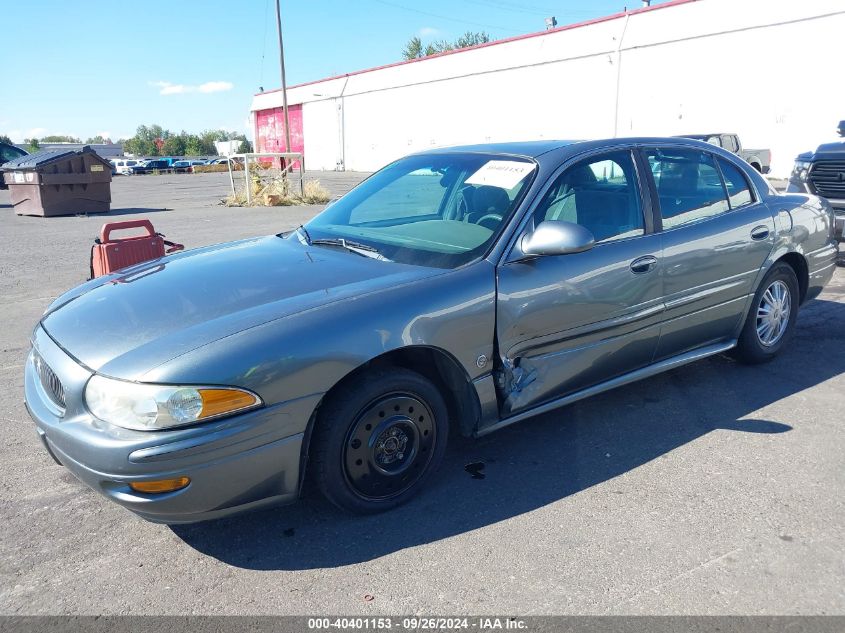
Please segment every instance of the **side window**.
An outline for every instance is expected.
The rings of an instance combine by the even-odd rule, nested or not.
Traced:
[[[598,242],[644,235],[644,223],[636,172],[630,152],[619,151],[586,160],[569,167],[557,178],[540,203],[534,214],[535,225],[545,220],[558,220],[576,223],[590,230]]]
[[[742,174],[740,170],[728,161],[719,157],[718,161],[725,183],[726,188],[728,192],[730,207],[734,209],[753,203],[753,197],[747,180]]]
[[[646,155],[656,184],[664,229],[669,229],[712,217],[725,212],[730,208],[720,176],[713,158],[707,153],[695,150],[677,149],[665,149],[661,150],[647,150]]]
[[[12,146],[0,145],[0,162],[5,162],[13,160],[25,155],[25,152],[17,148]]]

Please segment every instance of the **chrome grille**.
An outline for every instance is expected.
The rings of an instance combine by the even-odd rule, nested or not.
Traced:
[[[57,405],[63,409],[66,408],[64,387],[57,376],[41,357],[38,353],[34,353],[34,358],[35,368],[42,386],[49,398]]]
[[[845,198],[845,161],[817,161],[813,166],[809,174],[809,178],[814,188],[819,195],[826,198],[841,199]]]

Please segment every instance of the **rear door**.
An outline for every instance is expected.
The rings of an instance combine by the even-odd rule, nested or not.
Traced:
[[[749,296],[754,292],[756,279],[774,244],[774,224],[770,209],[759,200],[744,172],[731,161],[702,150],[687,148],[663,147],[644,150],[659,208],[663,240],[662,271],[666,313],[654,360],[660,360],[707,344],[727,341],[735,337]]]
[[[553,177],[532,213],[528,230],[545,220],[560,220],[577,223],[589,229],[598,243],[586,252],[505,262],[498,269],[497,321],[496,328],[500,368],[496,374],[504,417],[649,364],[658,342],[662,296],[660,235],[654,233],[648,190],[640,186],[642,178],[632,150],[625,149],[597,154],[571,164]]]

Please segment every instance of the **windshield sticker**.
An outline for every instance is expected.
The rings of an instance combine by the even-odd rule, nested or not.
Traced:
[[[535,164],[519,161],[491,160],[483,166],[465,181],[466,184],[481,185],[487,185],[507,189],[512,189],[529,174],[534,170]]]

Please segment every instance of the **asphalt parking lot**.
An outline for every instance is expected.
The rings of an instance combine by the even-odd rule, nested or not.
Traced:
[[[0,191],[0,290],[4,326],[0,332],[0,408],[5,440],[0,445],[0,614],[845,614],[845,268],[839,268],[825,294],[802,309],[793,341],[786,352],[769,365],[746,368],[720,355],[550,413],[478,440],[453,442],[440,472],[427,492],[397,511],[374,517],[349,517],[313,496],[295,505],[216,522],[172,528],[144,522],[85,487],[49,458],[37,439],[23,404],[22,374],[29,333],[51,298],[88,277],[88,251],[105,217],[30,218],[13,215],[7,191]],[[159,231],[189,247],[286,230],[312,217],[321,207],[243,209],[218,206],[229,185],[226,174],[118,177],[113,184],[113,218],[149,217]],[[327,173],[318,177],[336,195],[348,190],[362,175]],[[473,477],[464,467],[480,461],[484,478]]]

